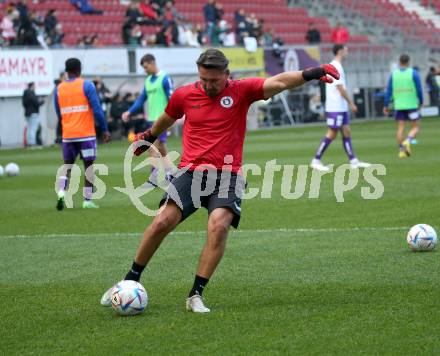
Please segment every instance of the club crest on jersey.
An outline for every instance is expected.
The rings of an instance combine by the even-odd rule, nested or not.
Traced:
[[[220,101],[221,106],[225,108],[228,108],[232,107],[233,103],[233,101],[232,97],[228,96],[225,96],[221,98]]]

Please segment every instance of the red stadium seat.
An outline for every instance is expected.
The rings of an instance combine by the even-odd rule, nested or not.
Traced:
[[[406,38],[411,40],[418,39],[429,44],[430,40],[437,31],[434,25],[431,21],[424,21],[417,14],[412,11],[407,11],[403,5],[394,3],[389,0],[382,0],[360,1],[354,2],[351,0],[333,0],[334,3],[347,9],[350,13],[354,13],[372,21],[380,23],[382,26],[396,29],[402,32]],[[440,0],[431,0],[432,5],[440,4]],[[422,0],[421,5],[428,6],[428,0]],[[356,39],[363,41],[362,37]]]

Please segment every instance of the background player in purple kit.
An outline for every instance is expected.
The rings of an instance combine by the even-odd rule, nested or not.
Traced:
[[[353,113],[357,113],[357,108],[349,96],[347,92],[346,76],[342,64],[343,60],[348,56],[348,48],[344,45],[335,44],[333,48],[333,52],[335,56],[331,64],[340,72],[340,79],[330,84],[326,85],[326,97],[325,108],[328,128],[327,133],[321,142],[314,158],[311,163],[311,167],[318,170],[326,172],[330,171],[330,168],[324,165],[321,161],[321,157],[332,142],[337,136],[338,131],[341,131],[343,144],[345,150],[350,161],[351,168],[365,168],[370,166],[370,164],[358,160],[354,152],[351,140],[351,130],[349,124],[349,108]]]

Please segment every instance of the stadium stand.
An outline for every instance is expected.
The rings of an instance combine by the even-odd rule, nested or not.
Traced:
[[[258,0],[250,2],[246,1],[227,0],[222,2],[225,12],[224,18],[230,23],[233,23],[234,12],[239,8],[243,8],[246,13],[255,13],[256,17],[264,19],[266,29],[273,28],[276,34],[282,38],[285,43],[290,44],[306,43],[305,34],[308,31],[308,22],[314,22],[321,33],[323,42],[329,42],[331,29],[327,19],[318,19],[309,17],[306,9],[300,8],[288,8],[285,2],[277,0]],[[187,0],[184,2],[176,2],[176,6],[192,23],[204,23],[203,14],[201,10],[206,1],[202,0]]]
[[[76,8],[67,1],[53,0],[44,0],[37,3],[28,2],[29,9],[35,11],[39,16],[43,16],[49,9],[55,9],[59,21],[62,25],[65,33],[64,44],[69,45],[75,45],[82,37],[90,35],[98,35],[101,45],[122,45],[121,29],[125,19],[124,17],[127,6],[121,4],[119,0],[94,0],[89,2],[95,7],[104,11],[102,15],[80,15]],[[323,43],[329,43],[332,29],[326,18],[309,16],[307,9],[287,7],[287,2],[278,0],[255,0],[251,2],[242,0],[225,0],[220,2],[223,3],[225,12],[224,19],[232,24],[234,13],[237,9],[242,8],[249,14],[254,13],[257,18],[265,19],[265,30],[272,28],[277,36],[281,37],[285,44],[306,44],[305,36],[310,22],[315,23],[317,28],[320,32]],[[193,24],[204,24],[203,12],[202,10],[205,0],[186,0],[174,2],[177,10]],[[354,35],[350,37],[350,42],[361,43],[368,43],[368,37],[364,35]],[[158,31],[155,26],[142,26],[143,34],[152,34]],[[0,11],[6,7],[6,3],[0,5]]]
[[[420,1],[421,5],[422,5],[428,8],[431,8],[438,13],[440,13],[440,0],[422,0]]]
[[[369,23],[402,33],[406,39],[422,41],[432,48],[440,48],[440,25],[435,22],[436,17],[430,17],[420,10],[420,6],[430,6],[440,11],[440,0],[422,0],[420,4],[410,0],[327,0],[323,5],[321,1],[319,5],[329,8],[336,6],[344,9],[348,15],[347,19],[352,21],[358,17]],[[306,44],[305,34],[308,29],[308,24],[313,22],[321,34],[321,43],[330,43],[332,28],[327,18],[319,16],[311,16],[308,8],[319,2],[315,0],[307,1],[291,1],[291,6],[287,6],[287,2],[279,0],[255,0],[251,2],[242,0],[223,0],[224,14],[223,18],[230,24],[234,23],[234,12],[242,7],[247,14],[255,14],[257,18],[264,20],[264,27],[266,31],[270,29],[287,44]],[[119,0],[92,0],[91,5],[104,11],[103,15],[81,15],[74,6],[67,1],[51,0],[43,0],[36,3],[28,2],[29,9],[35,11],[39,16],[43,16],[49,9],[55,9],[58,20],[62,24],[65,34],[64,45],[76,45],[81,38],[92,35],[99,35],[100,45],[122,45],[121,31],[125,18],[126,5],[121,4]],[[175,2],[175,6],[180,13],[193,24],[199,24],[204,25],[203,7],[207,0],[187,0]],[[358,44],[371,42],[366,34],[356,35],[350,35],[350,42]],[[142,26],[142,33],[147,34],[155,34],[159,29],[155,26]],[[4,10],[8,1],[0,5],[0,10]]]
[[[65,32],[64,44],[69,45],[75,45],[81,37],[95,34],[99,35],[102,44],[107,45],[118,45],[122,43],[121,36],[121,29],[124,18],[124,14],[126,6],[120,4],[119,0],[93,1],[92,4],[98,8],[104,10],[104,15],[81,15],[75,7],[67,1],[47,0],[38,3],[30,2],[27,5],[29,9],[35,11],[39,16],[43,17],[48,10],[55,9],[58,21],[62,24]],[[8,2],[0,5],[0,12],[6,7]]]
[[[432,20],[424,20],[415,12],[411,6],[405,7],[401,3],[388,0],[373,0],[369,1],[355,0],[330,0],[326,2],[326,6],[330,8],[334,6],[338,6],[344,8],[351,18],[362,17],[373,26],[379,25],[391,30],[395,30],[402,34],[406,40],[415,40],[422,41],[431,48],[440,47],[440,31],[435,25]],[[314,2],[309,0],[309,4]]]
[[[419,18],[427,22],[431,21],[436,28],[440,28],[440,15],[436,13],[435,9],[433,9],[428,1],[424,1],[420,2],[415,0],[390,0],[395,3],[400,3],[404,7],[406,11],[415,13]]]

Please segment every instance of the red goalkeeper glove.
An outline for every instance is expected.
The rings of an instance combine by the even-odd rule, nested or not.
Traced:
[[[135,137],[134,142],[143,141],[150,143],[150,145],[145,144],[145,143],[141,145],[136,147],[134,150],[134,155],[138,156],[149,149],[150,146],[156,141],[157,137],[153,135],[152,136],[151,129],[149,129],[144,132],[136,134]]]
[[[338,80],[340,77],[340,75],[338,71],[333,65],[329,64],[322,64],[321,66],[304,70],[302,73],[302,76],[305,81],[308,81],[316,79],[322,81],[326,83],[332,83],[334,78]]]

